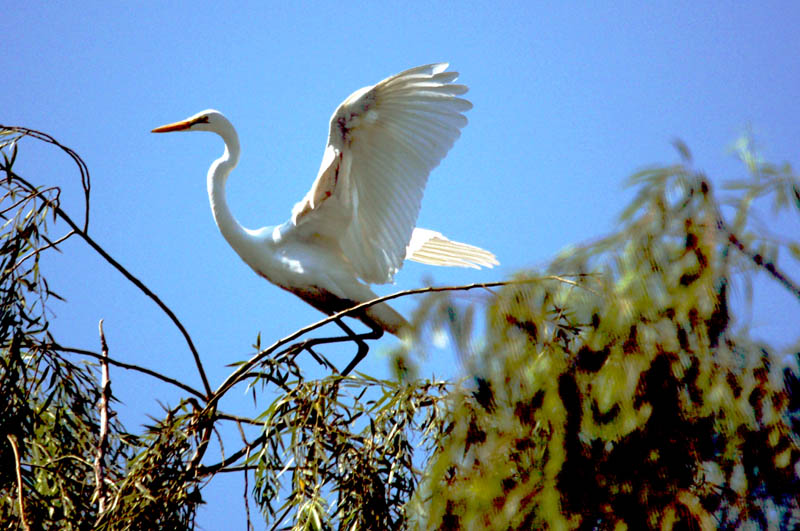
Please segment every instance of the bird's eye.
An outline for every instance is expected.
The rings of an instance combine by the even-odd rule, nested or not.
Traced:
[[[209,116],[205,115],[200,117],[195,120],[195,123],[209,123]]]

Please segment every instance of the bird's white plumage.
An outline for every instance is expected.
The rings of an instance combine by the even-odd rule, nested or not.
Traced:
[[[238,162],[240,153],[238,135],[229,120],[216,110],[207,110],[179,122],[156,128],[153,132],[208,131],[218,134],[225,143],[225,154],[211,164],[206,181],[213,215],[222,235],[236,252],[259,275],[298,296],[328,315],[376,297],[367,283],[389,283],[405,259],[436,265],[468,267],[492,266],[498,263],[491,252],[450,240],[437,232],[414,227],[429,173],[447,153],[468,121],[463,114],[472,105],[460,96],[467,92],[466,86],[453,84],[458,74],[446,71],[447,64],[432,64],[411,69],[354,92],[337,109],[331,118],[328,141],[318,175],[307,195],[293,208],[291,218],[280,226],[250,230],[241,226],[229,209],[225,195],[226,179]],[[369,325],[397,334],[407,322],[386,303],[372,306],[356,316]]]
[[[459,74],[445,71],[447,64],[435,64],[414,68],[357,91],[342,103],[331,118],[328,143],[318,177],[309,193],[293,210],[293,220],[299,226],[306,224],[315,232],[334,232],[338,234],[342,249],[349,258],[360,278],[369,283],[389,283],[407,255],[406,249],[416,222],[429,173],[445,156],[468,121],[462,113],[473,107],[470,102],[458,97],[468,91],[465,86],[452,84]],[[332,217],[342,222],[330,224]]]

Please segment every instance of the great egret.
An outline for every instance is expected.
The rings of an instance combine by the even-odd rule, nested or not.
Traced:
[[[187,119],[153,129],[154,133],[181,131],[209,131],[218,134],[225,143],[225,153],[211,164],[207,176],[207,187],[213,216],[225,240],[256,273],[329,315],[377,297],[367,283],[390,283],[405,259],[439,266],[488,267],[499,264],[493,254],[477,247],[449,240],[440,233],[415,227],[427,178],[453,145],[468,120],[462,113],[473,107],[469,101],[458,97],[468,91],[465,85],[453,84],[459,73],[446,71],[447,63],[416,67],[354,92],[338,107],[331,118],[328,142],[317,178],[306,196],[293,207],[290,219],[283,224],[252,230],[239,225],[226,202],[225,183],[240,157],[238,134],[225,116],[216,110],[205,110]],[[396,335],[407,324],[404,318],[384,302],[355,315],[380,336],[384,330]]]

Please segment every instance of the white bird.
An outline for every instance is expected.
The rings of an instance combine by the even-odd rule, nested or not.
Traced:
[[[244,227],[233,216],[226,201],[226,180],[241,156],[238,135],[226,116],[215,110],[206,110],[186,119],[154,129],[155,133],[178,131],[209,131],[218,134],[225,142],[225,153],[211,164],[206,178],[212,214],[222,235],[244,261],[260,276],[296,295],[319,310],[329,315],[377,297],[367,284],[391,282],[405,259],[433,265],[481,268],[499,264],[493,254],[477,247],[449,240],[438,232],[415,227],[428,174],[445,156],[468,121],[462,113],[473,107],[470,102],[459,97],[468,91],[465,85],[453,84],[459,73],[446,71],[447,63],[416,67],[354,92],[338,107],[331,118],[328,141],[317,178],[306,196],[293,207],[290,219],[281,225],[252,230]],[[380,336],[384,330],[397,336],[407,321],[385,302],[354,315]]]

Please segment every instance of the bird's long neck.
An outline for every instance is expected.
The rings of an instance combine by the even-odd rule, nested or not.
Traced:
[[[231,212],[226,199],[226,184],[228,176],[238,163],[240,151],[238,136],[231,126],[230,130],[221,135],[225,143],[225,151],[223,156],[213,162],[208,171],[207,184],[209,199],[213,215],[216,223],[223,236],[234,249],[241,253],[242,248],[248,244],[252,238],[247,231],[236,219]]]

